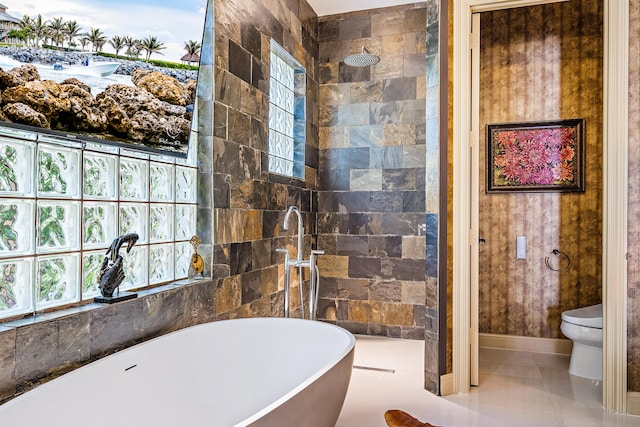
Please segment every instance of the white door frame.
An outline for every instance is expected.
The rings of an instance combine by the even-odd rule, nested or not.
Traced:
[[[603,282],[602,287],[604,308],[603,377],[603,406],[608,411],[626,413],[627,391],[627,207],[627,176],[628,120],[629,0],[604,0],[604,95],[603,118]],[[454,4],[453,103],[453,345],[453,393],[468,393],[470,381],[470,324],[471,249],[473,239],[477,239],[477,231],[472,228],[472,219],[478,212],[473,212],[469,195],[471,190],[470,168],[471,104],[471,75],[470,40],[472,13],[551,3],[564,0],[456,0]]]
[[[480,25],[480,13],[474,13],[472,17],[470,42],[471,56],[471,96],[469,146],[469,173],[470,173],[468,198],[469,202],[470,221],[469,225],[470,231],[469,254],[470,276],[470,303],[469,307],[470,319],[469,329],[470,337],[470,385],[479,386],[479,237],[479,188],[480,152],[479,148],[480,132],[480,37],[481,30]]]

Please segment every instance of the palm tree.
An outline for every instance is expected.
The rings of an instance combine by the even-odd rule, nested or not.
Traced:
[[[24,14],[19,24],[20,29],[24,34],[26,38],[25,42],[27,46],[29,46],[29,42],[33,37],[33,24],[34,20],[28,15]]]
[[[109,44],[114,48],[115,52],[115,56],[117,59],[120,50],[122,50],[125,46],[125,38],[121,37],[117,35],[115,35],[109,40]]]
[[[107,40],[107,39],[105,36],[104,38],[99,40],[98,43],[97,47],[97,51],[102,51],[105,44],[106,44]]]
[[[34,46],[39,48],[40,40],[44,39],[47,35],[48,29],[45,21],[43,21],[41,14],[38,14],[36,18],[31,20],[31,25],[32,35],[34,39]]]
[[[80,43],[83,51],[84,49],[85,51],[86,46],[92,42],[90,41],[87,33],[84,33],[80,35]]]
[[[53,43],[58,47],[64,39],[64,35],[65,23],[62,17],[57,17],[59,18],[54,18],[50,20],[47,26],[50,35]]]
[[[33,32],[32,25],[32,19],[27,15],[23,15],[22,19],[19,23],[19,32],[23,35],[25,44],[27,46],[29,46],[29,42],[31,41]]]
[[[184,49],[190,54],[194,54],[198,55],[200,52],[201,46],[202,48],[201,43],[193,40],[190,40],[185,42]]]
[[[33,24],[34,20],[33,18],[26,14],[24,14],[21,20],[18,25],[19,25],[21,29],[26,28],[31,28]]]
[[[71,47],[74,38],[78,37],[80,34],[81,28],[77,22],[75,21],[67,21],[64,27],[63,31],[68,41],[68,46]]]
[[[123,36],[123,43],[127,48],[125,54],[130,58],[137,58],[139,54],[140,50],[140,41],[129,36]]]
[[[190,40],[185,42],[184,46],[184,50],[188,53],[182,57],[181,60],[189,62],[199,62],[199,55],[201,48],[201,43],[196,41]]]
[[[101,30],[97,28],[91,28],[87,36],[88,39],[94,48],[94,52],[98,52],[106,42],[106,38]]]
[[[149,62],[150,57],[152,53],[158,53],[163,54],[159,51],[166,49],[163,43],[158,41],[157,37],[149,35],[149,36],[141,41],[141,49],[146,51],[146,61],[144,62]]]

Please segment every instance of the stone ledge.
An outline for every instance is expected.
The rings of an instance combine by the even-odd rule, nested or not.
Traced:
[[[0,403],[25,392],[38,385],[100,358],[149,339],[190,326],[215,320],[215,282],[209,279],[194,281],[180,281],[154,288],[138,291],[138,298],[110,305],[93,303],[0,324]]]

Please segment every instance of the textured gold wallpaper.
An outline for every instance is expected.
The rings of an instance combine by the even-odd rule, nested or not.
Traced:
[[[630,0],[629,4],[630,12],[629,71],[630,75],[629,82],[629,155],[628,232],[628,360],[628,391],[640,392],[640,182],[638,178],[640,174],[640,0]]]
[[[601,302],[602,208],[603,8],[600,0],[576,0],[566,3],[506,10],[481,14],[481,116],[480,237],[487,241],[480,244],[480,332],[536,337],[560,338],[561,311]],[[485,193],[486,179],[485,135],[487,123],[560,120],[558,119],[586,118],[586,191],[582,193],[525,193],[489,194]],[[571,267],[563,272],[553,272],[545,266],[545,257],[549,256],[551,265],[562,260],[551,253],[555,248],[570,255]],[[526,259],[516,259],[516,239],[518,235],[527,236]]]

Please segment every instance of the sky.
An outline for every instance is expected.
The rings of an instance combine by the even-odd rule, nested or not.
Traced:
[[[155,53],[151,58],[178,62],[185,53],[184,46],[185,41],[194,40],[201,42],[205,16],[206,0],[41,0],[0,0],[7,8],[7,13],[20,19],[25,14],[34,17],[40,13],[45,20],[61,17],[66,21],[76,20],[84,32],[88,32],[90,28],[100,28],[107,38],[115,35],[132,37],[142,39],[153,35],[167,47],[161,51],[163,55]],[[114,53],[113,48],[107,43],[103,51]]]

